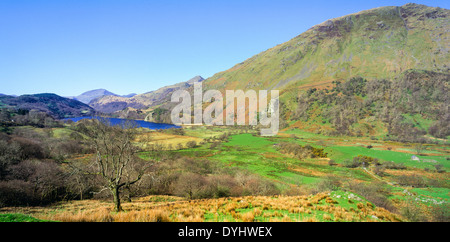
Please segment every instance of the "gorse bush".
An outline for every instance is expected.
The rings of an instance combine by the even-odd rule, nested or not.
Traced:
[[[354,156],[353,161],[360,164],[361,166],[366,167],[370,166],[371,164],[378,165],[378,159],[376,158],[371,157],[362,155],[359,155],[355,157]]]

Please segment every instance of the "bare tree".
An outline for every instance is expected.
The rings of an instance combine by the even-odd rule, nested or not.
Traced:
[[[204,188],[206,184],[206,181],[204,177],[198,174],[189,172],[188,173],[184,173],[179,177],[177,182],[175,185],[175,193],[181,196],[185,196],[189,199],[194,199]]]
[[[426,147],[421,143],[417,143],[419,144],[414,145],[414,149],[416,150],[417,155],[420,155],[425,151],[427,147]]]
[[[91,166],[96,168],[94,174],[99,175],[104,182],[105,188],[109,190],[113,197],[115,211],[121,211],[120,190],[123,187],[129,187],[137,182],[142,178],[146,171],[153,163],[144,161],[136,156],[137,148],[132,143],[136,134],[132,123],[127,123],[113,126],[104,120],[94,120],[86,127],[85,132],[91,139],[91,143],[96,154]]]

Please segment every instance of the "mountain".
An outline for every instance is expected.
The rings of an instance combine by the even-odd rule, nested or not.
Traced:
[[[450,60],[450,24],[449,17],[450,13],[449,9],[436,8],[415,4],[407,4],[403,6],[391,6],[372,9],[329,20],[315,26],[294,38],[284,43],[269,49],[246,60],[225,71],[216,74],[204,81],[204,89],[233,90],[239,89],[246,90],[276,89],[280,90],[281,99],[285,104],[288,111],[296,108],[296,99],[299,93],[310,88],[330,88],[333,81],[343,81],[358,76],[370,79],[391,79],[397,77],[407,70],[416,69],[448,73]]]
[[[435,137],[446,137],[450,116],[439,110],[448,110],[450,103],[444,91],[448,89],[449,82],[450,44],[450,10],[411,3],[401,6],[390,6],[371,9],[329,20],[312,27],[291,40],[271,48],[205,80],[201,79],[204,91],[214,89],[224,92],[228,90],[280,90],[281,114],[280,122],[283,128],[300,128],[315,132],[330,134],[371,135],[409,136],[433,135]],[[176,104],[170,103],[170,96],[173,91],[181,88],[191,91],[194,80],[166,87],[129,98],[107,96],[95,99],[90,105],[100,111],[114,113],[122,117],[136,117],[158,122],[170,122],[170,110]],[[364,110],[357,113],[353,110]],[[426,89],[417,84],[425,85]]]
[[[196,76],[187,81],[163,87],[157,90],[133,96],[129,98],[125,97],[120,97],[111,95],[107,96],[103,96],[95,99],[90,102],[89,105],[99,112],[108,113],[120,112],[124,110],[122,114],[117,114],[122,117],[127,117],[128,115],[123,116],[124,113],[128,113],[130,109],[140,113],[140,118],[144,118],[146,114],[139,110],[146,110],[147,108],[156,106],[166,102],[170,99],[172,93],[177,90],[182,89],[186,89],[193,85],[194,83],[203,81],[204,79],[200,76]]]
[[[416,4],[407,4],[399,7],[382,7],[364,11],[329,20],[313,27],[296,37],[246,60],[225,71],[218,73],[204,82],[209,88],[220,89],[276,89],[286,91],[302,89],[309,86],[326,86],[335,80],[344,80],[356,76],[362,76],[366,78],[392,78],[409,69],[419,69],[449,72],[449,46],[450,32],[449,10],[440,8],[434,8]]]
[[[129,93],[131,94],[123,95],[121,96],[123,97],[130,98],[137,95],[136,93]]]
[[[407,135],[419,136],[427,133],[431,129],[440,131],[438,137],[444,137],[449,131],[448,125],[450,116],[438,110],[448,110],[450,105],[448,95],[443,91],[448,90],[450,67],[450,10],[415,4],[407,4],[402,6],[388,6],[367,10],[326,21],[311,28],[294,38],[282,44],[273,47],[203,81],[203,91],[214,89],[222,91],[229,90],[280,90],[281,116],[280,120],[282,127],[305,128],[313,132],[320,132],[328,134],[373,135],[396,135],[396,130],[402,130]],[[158,117],[174,106],[169,101],[150,108],[158,110]],[[416,83],[426,85],[425,89]],[[352,110],[364,110],[356,113]]]
[[[83,93],[80,95],[73,97],[73,99],[77,100],[86,104],[87,104],[94,99],[102,96],[106,96],[110,95],[115,96],[120,96],[104,89],[94,89],[96,90],[91,90]]]
[[[5,108],[19,109],[26,110],[34,110],[44,112],[58,119],[66,118],[70,117],[89,116],[95,114],[95,110],[83,103],[79,101],[67,98],[62,97],[55,94],[47,93],[41,93],[43,94],[23,95],[17,97],[4,95],[5,96],[0,96],[0,107]]]

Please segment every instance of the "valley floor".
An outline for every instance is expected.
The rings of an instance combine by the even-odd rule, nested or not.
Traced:
[[[124,212],[116,213],[112,211],[112,201],[88,200],[62,202],[45,207],[0,208],[0,214],[26,214],[42,220],[63,221],[253,221],[424,221],[449,220],[450,181],[449,177],[450,161],[450,146],[445,142],[427,145],[418,153],[413,144],[399,143],[364,137],[330,137],[303,131],[298,129],[286,130],[273,137],[263,137],[256,135],[254,131],[214,127],[187,127],[184,134],[173,134],[167,131],[155,132],[143,132],[136,141],[144,150],[139,154],[142,159],[154,158],[152,149],[156,146],[180,156],[210,160],[224,167],[234,167],[262,177],[275,183],[281,194],[273,196],[244,196],[189,200],[185,198],[173,196],[150,196],[135,198],[130,202],[123,202]],[[327,154],[325,158],[300,158],[280,151],[279,145],[283,142],[324,149]],[[381,164],[389,162],[395,166],[384,168],[381,173],[374,170],[374,166],[349,168],[345,163],[357,156],[376,158]],[[196,141],[194,146],[188,147],[188,142]],[[225,133],[229,135],[224,139],[219,138]],[[63,130],[55,130],[56,135]],[[354,184],[368,184],[359,186]]]

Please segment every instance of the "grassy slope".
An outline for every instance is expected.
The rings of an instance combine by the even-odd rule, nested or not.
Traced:
[[[321,86],[327,86],[333,80],[347,79],[353,76],[362,76],[366,78],[391,78],[407,69],[444,70],[449,54],[441,50],[444,44],[444,36],[449,37],[448,24],[446,17],[450,10],[428,7],[421,5],[409,4],[399,7],[382,7],[361,12],[330,20],[315,26],[295,38],[250,58],[228,70],[218,73],[204,82],[207,88],[222,89],[282,89],[287,96],[289,92],[316,85]],[[433,13],[436,18],[425,17]]]

